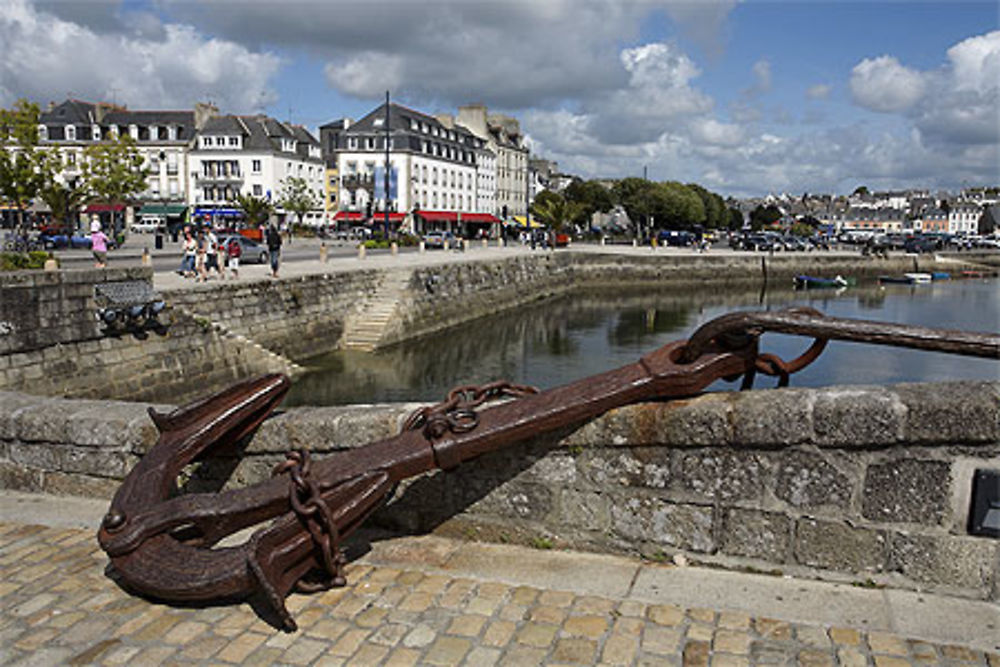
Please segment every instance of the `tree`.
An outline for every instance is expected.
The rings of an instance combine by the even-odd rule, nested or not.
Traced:
[[[578,215],[571,221],[585,227],[589,227],[593,214],[597,212],[607,213],[614,207],[614,200],[610,190],[597,181],[584,181],[576,179],[564,190],[563,195],[567,201],[578,206]]]
[[[125,204],[133,200],[147,188],[148,169],[143,166],[144,159],[138,150],[134,139],[128,135],[123,135],[116,140],[112,140],[89,146],[84,149],[83,180],[88,200],[114,205]],[[116,232],[119,228],[117,214],[115,220]]]
[[[729,219],[728,224],[729,229],[735,231],[742,229],[745,221],[743,214],[737,207],[730,207],[728,210]]]
[[[758,231],[764,227],[772,225],[782,218],[782,214],[779,208],[775,205],[771,204],[766,207],[759,204],[753,210],[750,215],[750,221],[751,227],[754,231]]]
[[[0,196],[18,209],[18,227],[24,227],[24,211],[43,187],[50,175],[45,168],[45,160],[47,152],[39,148],[40,137],[38,128],[40,113],[38,105],[20,98],[11,109],[0,109]]]
[[[686,186],[695,193],[701,199],[705,215],[704,225],[708,228],[716,228],[725,226],[728,222],[728,215],[726,211],[724,200],[718,195],[709,191],[703,187],[697,184],[691,183]]]
[[[539,221],[557,231],[561,231],[566,224],[574,220],[581,208],[579,204],[567,201],[562,195],[548,191],[543,191],[536,196],[532,209],[533,216]]]
[[[282,189],[279,200],[278,205],[286,210],[295,214],[300,225],[306,213],[317,208],[318,204],[306,180],[299,177],[290,176],[282,182]]]
[[[855,196],[866,196],[870,194],[869,189],[865,185],[861,185],[856,188],[852,194]]]
[[[674,181],[655,184],[653,191],[653,203],[650,212],[656,227],[671,229],[688,229],[705,222],[705,208],[697,193],[692,189],[680,183]]]
[[[655,184],[647,180],[635,177],[629,177],[616,182],[611,190],[616,202],[624,208],[630,220],[634,230],[638,232],[639,225],[648,221],[653,205]]]
[[[273,211],[273,207],[270,201],[261,197],[239,194],[232,203],[236,207],[242,211],[247,222],[252,228],[266,223]]]
[[[87,192],[83,189],[72,188],[52,178],[39,192],[39,196],[51,209],[53,219],[59,221],[68,226],[76,226],[70,224],[74,218],[73,214],[85,203]]]

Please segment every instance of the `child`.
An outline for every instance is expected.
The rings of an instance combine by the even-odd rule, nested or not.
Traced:
[[[229,240],[226,249],[229,267],[232,273],[232,279],[238,279],[239,262],[242,251],[238,240],[234,238]]]

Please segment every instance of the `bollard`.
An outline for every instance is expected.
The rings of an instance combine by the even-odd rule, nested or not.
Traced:
[[[481,244],[483,249],[487,249],[488,247],[488,242],[486,238],[483,238]]]
[[[366,255],[366,246],[362,243],[358,245],[358,259],[361,260],[365,259]]]
[[[443,250],[446,251],[450,250],[450,243],[449,241],[446,237],[443,241]]]
[[[501,236],[501,237],[498,238],[498,248],[502,248],[506,247],[506,242],[505,238]]]
[[[469,241],[466,239],[462,239],[461,244],[461,248],[462,252],[464,252],[468,251],[469,247]]]
[[[48,258],[44,261],[44,271],[57,271],[59,268],[59,264],[57,260],[50,253]]]
[[[393,241],[390,245],[390,250],[391,254],[393,257],[398,256],[398,246],[397,242]]]
[[[144,247],[141,259],[142,266],[151,266],[152,264],[151,257],[149,252],[148,247]]]
[[[325,243],[326,242],[322,242],[319,251],[319,255],[321,263],[326,263],[328,260],[328,249]]]
[[[637,247],[638,245],[638,241],[637,239],[633,239],[632,242],[633,247]]]
[[[426,247],[425,243],[422,239],[419,243],[419,253],[424,254],[426,251]]]
[[[602,235],[600,242],[601,247],[606,245],[606,237]]]

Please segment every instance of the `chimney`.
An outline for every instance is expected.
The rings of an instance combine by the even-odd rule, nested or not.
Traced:
[[[219,113],[217,108],[214,104],[198,102],[194,106],[195,129],[199,130],[203,128],[207,120],[218,115]]]
[[[485,105],[477,104],[459,106],[457,123],[465,127],[478,137],[483,138],[488,138],[487,117],[487,109]]]
[[[435,119],[445,127],[449,129],[454,129],[455,120],[453,116],[449,114],[440,113],[442,114],[435,114]]]

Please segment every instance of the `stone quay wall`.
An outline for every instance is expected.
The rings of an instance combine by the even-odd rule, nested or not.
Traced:
[[[431,473],[405,483],[371,522],[394,531],[438,533],[457,537],[642,555],[651,559],[851,582],[864,586],[888,586],[929,590],[1000,602],[1000,540],[967,535],[972,479],[976,468],[1000,469],[1000,383],[961,382],[715,393],[689,399],[623,407],[580,426],[488,454],[453,471]],[[0,485],[29,491],[110,497],[120,480],[157,437],[142,404],[44,398],[20,393],[0,393]],[[307,447],[318,457],[392,435],[415,405],[293,408],[266,421],[240,454],[212,457],[180,482],[187,491],[206,491],[263,481],[290,448]]]
[[[162,294],[171,309],[161,318],[170,325],[164,330],[108,335],[95,317],[98,307],[94,292],[101,284],[128,281],[152,282],[152,270],[146,267],[99,270],[28,271],[0,274],[0,390],[27,391],[41,395],[86,398],[127,398],[132,400],[182,402],[258,374],[275,371],[294,375],[301,370],[292,359],[336,349],[347,313],[377,288],[381,273],[373,271],[356,271],[275,281],[262,280],[229,284],[201,285]]]
[[[95,286],[107,282],[153,279],[149,267],[101,270],[23,271],[0,275],[0,389],[80,398],[120,398],[180,402],[263,372],[300,373],[299,360],[337,349],[347,322],[379,299],[380,290],[394,270],[356,269],[293,278],[194,285],[164,293],[173,323],[166,333],[109,337],[102,332],[96,319]],[[954,271],[1000,259],[1000,252],[982,257],[968,253],[936,259],[905,256],[879,259],[832,253],[780,253],[770,256],[722,253],[680,255],[649,251],[649,255],[540,250],[536,253],[492,261],[476,260],[474,251],[447,264],[411,268],[407,288],[400,296],[381,344],[427,335],[481,317],[575,289],[627,285],[685,288],[689,286],[748,287],[789,284],[796,273],[841,274],[858,277],[901,273],[912,269]]]

